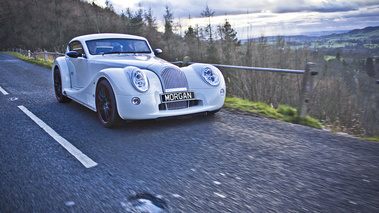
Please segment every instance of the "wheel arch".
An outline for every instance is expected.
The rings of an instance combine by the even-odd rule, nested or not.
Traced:
[[[94,101],[95,105],[95,110],[97,111],[96,103],[97,101],[97,97],[96,99],[97,93],[97,89],[101,81],[104,80],[108,81],[111,86],[111,88],[113,91],[114,94],[114,90],[113,87],[112,82],[108,80],[108,78],[104,76],[99,76],[101,77],[98,77],[95,85],[93,95],[94,93],[95,103]],[[117,103],[117,98],[116,101]]]
[[[121,120],[120,114],[118,109],[117,96],[116,96],[113,88],[110,82],[107,78],[103,77],[100,77],[96,85],[95,98],[95,108],[101,123],[102,123],[104,127],[109,128],[113,127],[118,125]],[[108,91],[110,97],[110,101],[108,102],[112,103],[110,105],[106,103],[98,102],[98,88],[101,87],[101,84],[105,85],[105,86]],[[104,115],[107,120],[104,120],[103,113],[108,114],[108,116]],[[100,103],[100,107],[98,110],[98,103]],[[99,109],[103,109],[104,110],[99,110]],[[103,82],[105,83],[100,83]],[[104,109],[102,108],[105,107]]]
[[[99,85],[102,80],[105,80],[110,84],[111,88],[110,88],[113,92],[116,105],[117,112],[120,117],[119,107],[117,106],[119,105],[118,98],[118,94],[120,93],[120,89],[117,85],[117,82],[115,82],[110,74],[111,70],[107,69],[100,71],[99,75],[97,78],[96,83],[94,88],[95,102],[94,100],[96,113],[98,111],[97,106],[97,89]],[[113,71],[116,69],[112,69]]]
[[[130,76],[130,67],[125,67],[127,68],[111,68],[105,69],[100,71],[98,76],[97,77],[96,88],[102,79],[106,79],[110,84],[113,89],[116,96],[119,95],[131,95],[133,94],[135,90],[131,83]]]
[[[52,68],[52,79],[54,83],[54,72],[58,69],[59,69],[61,77],[62,83],[62,88],[63,92],[66,88],[71,88],[71,79],[70,74],[67,63],[66,62],[65,57],[58,57],[54,62]]]

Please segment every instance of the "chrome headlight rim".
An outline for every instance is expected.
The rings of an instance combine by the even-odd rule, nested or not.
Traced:
[[[210,85],[213,86],[219,86],[220,84],[220,77],[218,72],[213,68],[209,66],[204,66],[201,71],[201,75],[204,81]]]
[[[131,79],[133,87],[138,91],[142,93],[147,92],[149,89],[149,81],[146,75],[143,71],[139,69],[136,69],[132,71],[131,75]]]

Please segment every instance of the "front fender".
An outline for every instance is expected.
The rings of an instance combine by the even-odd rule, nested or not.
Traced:
[[[222,72],[217,68],[212,65],[199,63],[196,63],[189,66],[185,67],[182,68],[182,69],[186,76],[188,81],[189,87],[189,89],[205,89],[220,88],[224,88],[225,90],[225,81]],[[220,84],[217,86],[212,86],[205,81],[202,76],[201,72],[204,67],[211,67],[213,71],[217,72],[218,75],[220,79]]]
[[[126,119],[126,115],[129,115],[129,113],[134,113],[127,110],[125,115],[125,109],[130,109],[131,101],[127,100],[132,97],[140,97],[143,101],[144,97],[151,97],[151,94],[155,94],[154,97],[160,97],[156,95],[162,93],[162,87],[160,81],[158,77],[154,72],[147,70],[139,69],[144,72],[148,79],[149,83],[149,90],[143,93],[136,90],[132,84],[131,75],[134,70],[140,68],[129,66],[131,67],[119,68],[111,68],[100,71],[97,77],[97,81],[96,86],[100,81],[102,79],[107,79],[110,83],[115,95],[118,111],[121,118]],[[93,97],[95,97],[96,91],[96,87],[94,82]],[[92,103],[96,109],[95,99],[93,99],[94,102]]]
[[[59,68],[62,82],[62,91],[63,91],[68,88],[71,88],[71,82],[70,73],[66,61],[65,57],[58,57],[54,62],[52,68],[52,78],[54,83],[54,72],[56,68]]]
[[[147,94],[159,92],[163,92],[162,91],[161,83],[158,77],[154,72],[147,70],[141,69],[146,75],[148,79],[149,83],[149,90],[143,93],[136,90],[132,84],[131,77],[133,70],[138,69],[137,67],[130,66],[123,68],[111,68],[105,69],[99,72],[99,74],[97,78],[97,82],[99,82],[101,78],[107,79],[110,83],[116,95],[120,95],[125,96],[133,95],[137,96],[143,94]]]

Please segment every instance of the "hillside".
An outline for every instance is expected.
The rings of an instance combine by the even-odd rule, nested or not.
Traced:
[[[378,50],[379,46],[379,25],[374,27],[367,27],[363,29],[355,29],[347,32],[341,33],[333,33],[329,35],[317,36],[300,35],[286,36],[280,36],[285,40],[293,47],[302,47],[306,46],[310,48],[349,48],[347,49],[356,48],[361,48],[368,49],[376,54]],[[276,42],[279,36],[269,36],[264,38],[266,38],[268,42]],[[255,38],[250,40],[258,42],[260,38]],[[244,40],[241,42],[245,43],[249,40]]]
[[[148,37],[153,46],[160,41],[153,38],[160,38],[153,19],[149,22],[152,18],[151,13],[143,13],[144,11],[135,12],[128,10],[124,14],[119,15],[114,12],[112,4],[104,8],[99,6],[92,1],[91,2],[76,0],[40,0],[36,1],[12,0],[2,0],[0,6],[0,49],[13,48],[20,48],[33,50],[44,49],[51,51],[55,51],[64,52],[67,42],[74,37],[85,34],[110,32],[113,33],[126,33]],[[154,26],[149,27],[149,23]]]
[[[70,39],[81,34],[103,32],[122,32],[122,24],[119,16],[108,8],[101,8],[95,4],[79,1],[55,0],[56,1],[46,0],[31,1],[9,0],[2,0],[0,8],[0,48],[12,48],[17,47],[34,50],[40,48],[51,50],[62,50]]]
[[[341,34],[352,38],[361,39],[359,38],[371,40],[379,39],[379,26],[375,26],[377,27],[367,27],[363,29],[357,29],[347,32],[349,33]]]
[[[363,29],[357,29],[350,31],[346,33],[338,34],[334,34],[327,36],[323,36],[317,39],[313,39],[313,41],[316,41],[321,43],[322,44],[328,44],[328,47],[352,47],[354,46],[360,48],[358,47],[372,49],[379,48],[379,26],[375,27],[367,27]]]

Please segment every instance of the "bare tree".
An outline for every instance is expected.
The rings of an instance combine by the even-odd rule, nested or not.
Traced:
[[[207,3],[206,6],[205,10],[201,13],[201,17],[203,18],[207,18],[208,20],[208,24],[205,29],[206,33],[210,36],[208,36],[210,42],[212,43],[213,41],[213,32],[212,28],[211,19],[214,15],[215,11],[211,10],[208,5]]]

